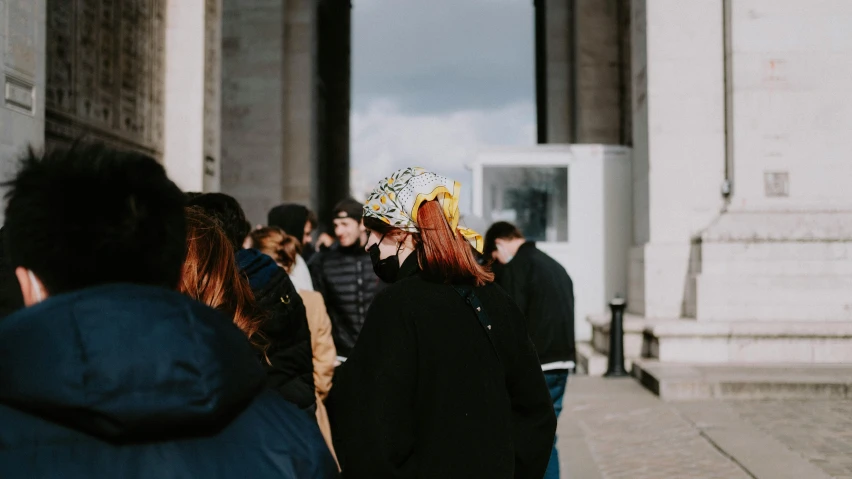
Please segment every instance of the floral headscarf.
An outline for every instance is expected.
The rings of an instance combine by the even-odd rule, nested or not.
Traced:
[[[437,199],[451,228],[459,231],[475,249],[481,253],[483,248],[483,238],[477,232],[459,225],[460,212],[458,204],[461,184],[451,179],[427,171],[419,167],[411,167],[397,170],[388,178],[381,180],[369,196],[364,208],[364,216],[375,218],[397,228],[410,232],[418,232],[417,213],[420,206],[425,202]]]

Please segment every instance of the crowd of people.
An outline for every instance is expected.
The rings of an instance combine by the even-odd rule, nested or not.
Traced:
[[[26,154],[7,186],[5,218],[0,237],[0,477],[136,478],[236,477],[315,478],[559,478],[555,431],[568,376],[574,365],[573,285],[566,271],[509,223],[494,223],[484,237],[460,224],[459,183],[421,168],[403,168],[380,180],[366,202],[344,199],[332,210],[334,241],[317,236],[318,217],[305,205],[281,204],[270,209],[266,225],[251,226],[237,200],[223,193],[181,192],[154,158],[101,145],[79,143],[68,149]]]

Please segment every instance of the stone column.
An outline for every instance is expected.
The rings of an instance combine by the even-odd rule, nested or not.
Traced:
[[[536,49],[537,75],[538,143],[569,143],[573,141],[574,123],[574,72],[573,1],[559,0],[537,0],[535,4],[536,10]]]
[[[574,0],[574,69],[574,124],[573,143],[584,143],[621,144],[621,139],[623,96],[621,77],[622,66],[620,54],[619,0]]]
[[[633,107],[634,245],[631,251],[629,304],[632,312],[655,318],[676,318],[692,314],[691,284],[694,280],[690,268],[693,238],[709,226],[719,215],[724,203],[719,190],[725,175],[724,42],[722,3],[715,0],[653,0],[637,0],[632,3],[632,101]]]
[[[318,197],[316,193],[317,183],[318,146],[317,117],[317,52],[318,4],[316,0],[287,0],[286,5],[286,13],[284,27],[284,101],[283,124],[284,146],[280,198],[284,201],[304,204],[316,208]],[[267,208],[275,206],[271,203]]]
[[[232,195],[240,201],[250,221],[256,224],[265,223],[268,209],[281,201],[285,137],[283,127],[285,112],[284,96],[285,74],[285,36],[283,32],[286,14],[285,2],[273,0],[224,0],[222,78],[222,191]]]
[[[238,198],[252,223],[265,224],[268,209],[284,201],[297,202],[316,207],[315,184],[317,163],[316,48],[316,0],[224,0],[222,84],[222,191]]]
[[[316,199],[314,200],[321,222],[331,222],[331,211],[336,203],[350,194],[350,173],[349,138],[351,75],[351,5],[349,0],[325,0],[320,3],[318,22],[318,71],[320,86],[318,106],[319,114],[318,149],[317,180],[313,193]]]
[[[0,91],[2,95],[0,103],[0,178],[5,180],[14,170],[14,160],[30,145],[40,150],[44,143],[45,82],[46,0],[0,0]],[[2,224],[4,208],[0,208],[0,224]]]
[[[626,143],[624,113],[629,96],[623,80],[623,71],[629,69],[622,54],[624,49],[621,11],[626,8],[624,0],[537,0],[536,5],[536,76],[539,143],[590,143],[619,144]]]
[[[171,178],[185,191],[214,191],[218,189],[219,77],[219,47],[221,12],[221,0],[183,0],[167,2],[166,21],[164,128],[163,162]]]

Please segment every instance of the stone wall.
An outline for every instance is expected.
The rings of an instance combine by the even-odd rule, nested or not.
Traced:
[[[633,61],[634,225],[635,248],[631,251],[629,308],[632,312],[650,317],[677,318],[689,310],[690,270],[691,240],[709,226],[721,213],[724,203],[720,191],[725,171],[724,41],[722,4],[714,0],[656,0],[633,2]]]
[[[45,0],[0,0],[0,93],[0,178],[5,179],[14,169],[14,159],[28,147],[42,148],[44,141],[45,68],[44,64],[46,11]],[[3,220],[3,211],[0,207],[0,225]]]
[[[133,149],[160,157],[163,149],[163,135],[165,32],[165,0],[140,0],[129,2],[114,0],[47,1],[46,55],[37,58],[47,63],[46,96],[46,141],[48,146],[66,145],[80,138],[103,141],[116,146]]]

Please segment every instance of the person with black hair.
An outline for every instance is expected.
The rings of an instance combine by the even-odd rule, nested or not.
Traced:
[[[555,260],[537,248],[534,242],[528,241],[516,226],[507,222],[496,222],[487,231],[484,241],[484,257],[496,266],[493,270],[497,281],[516,302],[527,319],[530,337],[535,345],[557,417],[562,409],[562,401],[569,373],[575,365],[574,308],[573,282],[564,267]],[[555,440],[544,479],[559,479],[559,463]]]
[[[245,249],[243,244],[251,229],[241,206],[235,198],[221,193],[206,193],[190,199],[187,206],[198,206],[209,216],[216,220],[228,238],[235,252],[238,265],[248,279],[258,305],[267,315],[260,332],[268,342],[266,367],[268,386],[278,391],[288,400],[313,414],[316,408],[315,389],[313,378],[313,358],[310,333],[305,306],[289,276],[273,259],[253,248]]]
[[[8,184],[5,232],[9,256],[26,307],[0,322],[0,478],[58,477],[69,478],[128,477],[259,477],[314,478],[337,477],[337,468],[314,421],[275,392],[264,390],[265,374],[247,337],[224,315],[175,291],[181,276],[186,247],[185,197],[155,160],[139,153],[118,151],[104,146],[79,144],[42,155],[31,152],[22,159],[20,169]]]
[[[366,314],[374,298],[386,285],[374,272],[369,254],[364,250],[365,238],[365,229],[362,222],[363,204],[349,197],[337,204],[333,211],[333,220],[334,230],[337,241],[327,251],[321,251],[313,257],[309,265],[315,289],[323,295],[333,327],[333,336],[339,361],[344,363],[357,340],[366,318]]]
[[[296,204],[281,204],[271,209],[268,214],[267,219],[267,225],[280,228],[287,234],[299,239],[302,247],[302,258],[307,262],[316,253],[316,249],[313,244],[312,234],[317,228],[318,220],[316,214],[304,205]]]

